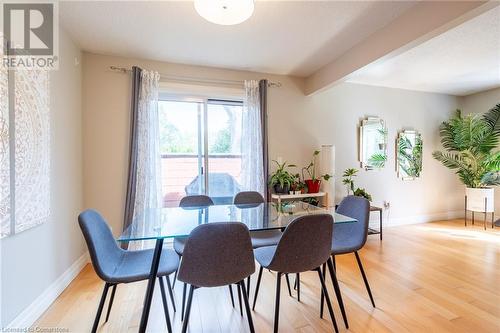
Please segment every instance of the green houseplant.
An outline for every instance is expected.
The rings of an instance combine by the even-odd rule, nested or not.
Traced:
[[[346,186],[347,190],[347,194],[350,195],[352,191],[352,195],[363,197],[370,201],[372,201],[372,197],[369,193],[368,194],[364,188],[357,188],[355,189],[354,181],[354,177],[356,177],[358,172],[358,170],[353,168],[349,168],[344,171],[342,183]]]
[[[288,194],[291,186],[296,182],[296,176],[288,171],[287,168],[297,167],[293,164],[287,164],[287,162],[280,163],[274,159],[273,162],[277,165],[277,169],[270,176],[269,185],[274,188],[275,193],[282,194]]]
[[[319,192],[322,178],[327,182],[331,177],[331,175],[327,174],[316,176],[316,159],[320,152],[319,150],[315,150],[312,157],[311,162],[307,166],[302,168],[302,177],[309,193],[315,193]],[[304,172],[310,177],[306,179]]]
[[[456,111],[455,115],[449,120],[442,123],[440,130],[441,142],[445,151],[433,151],[433,157],[448,168],[454,170],[466,188],[467,206],[468,210],[492,212],[494,199],[492,186],[500,185],[500,152],[498,148],[500,140],[500,103],[482,115],[474,114],[463,116],[460,110]]]

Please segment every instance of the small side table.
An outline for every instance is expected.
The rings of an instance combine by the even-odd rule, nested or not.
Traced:
[[[381,207],[371,206],[370,207],[370,212],[379,212],[379,228],[378,230],[371,228],[368,229],[368,234],[371,235],[375,234],[379,234],[380,240],[384,239],[383,238],[383,229],[382,225],[383,215],[383,210]]]

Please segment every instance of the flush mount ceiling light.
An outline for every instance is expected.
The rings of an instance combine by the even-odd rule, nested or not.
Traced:
[[[254,10],[254,0],[195,0],[194,5],[196,10],[200,16],[213,23],[223,25],[233,25],[241,23],[250,18]]]

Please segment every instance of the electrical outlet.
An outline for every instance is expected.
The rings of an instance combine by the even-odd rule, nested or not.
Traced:
[[[383,204],[384,204],[384,208],[387,210],[390,209],[390,202],[388,201],[384,201]]]

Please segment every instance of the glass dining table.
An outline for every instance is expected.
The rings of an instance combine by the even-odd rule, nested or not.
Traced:
[[[118,242],[126,242],[155,240],[155,248],[144,303],[139,332],[145,332],[152,300],[153,292],[164,240],[180,237],[188,237],[193,229],[202,224],[218,222],[240,222],[245,224],[250,231],[277,230],[283,230],[298,216],[327,213],[332,215],[335,224],[348,223],[356,223],[356,219],[336,213],[333,209],[325,209],[302,202],[287,202],[280,205],[273,203],[250,204],[240,205],[218,205],[203,207],[149,209],[137,215],[132,222],[117,239]]]

